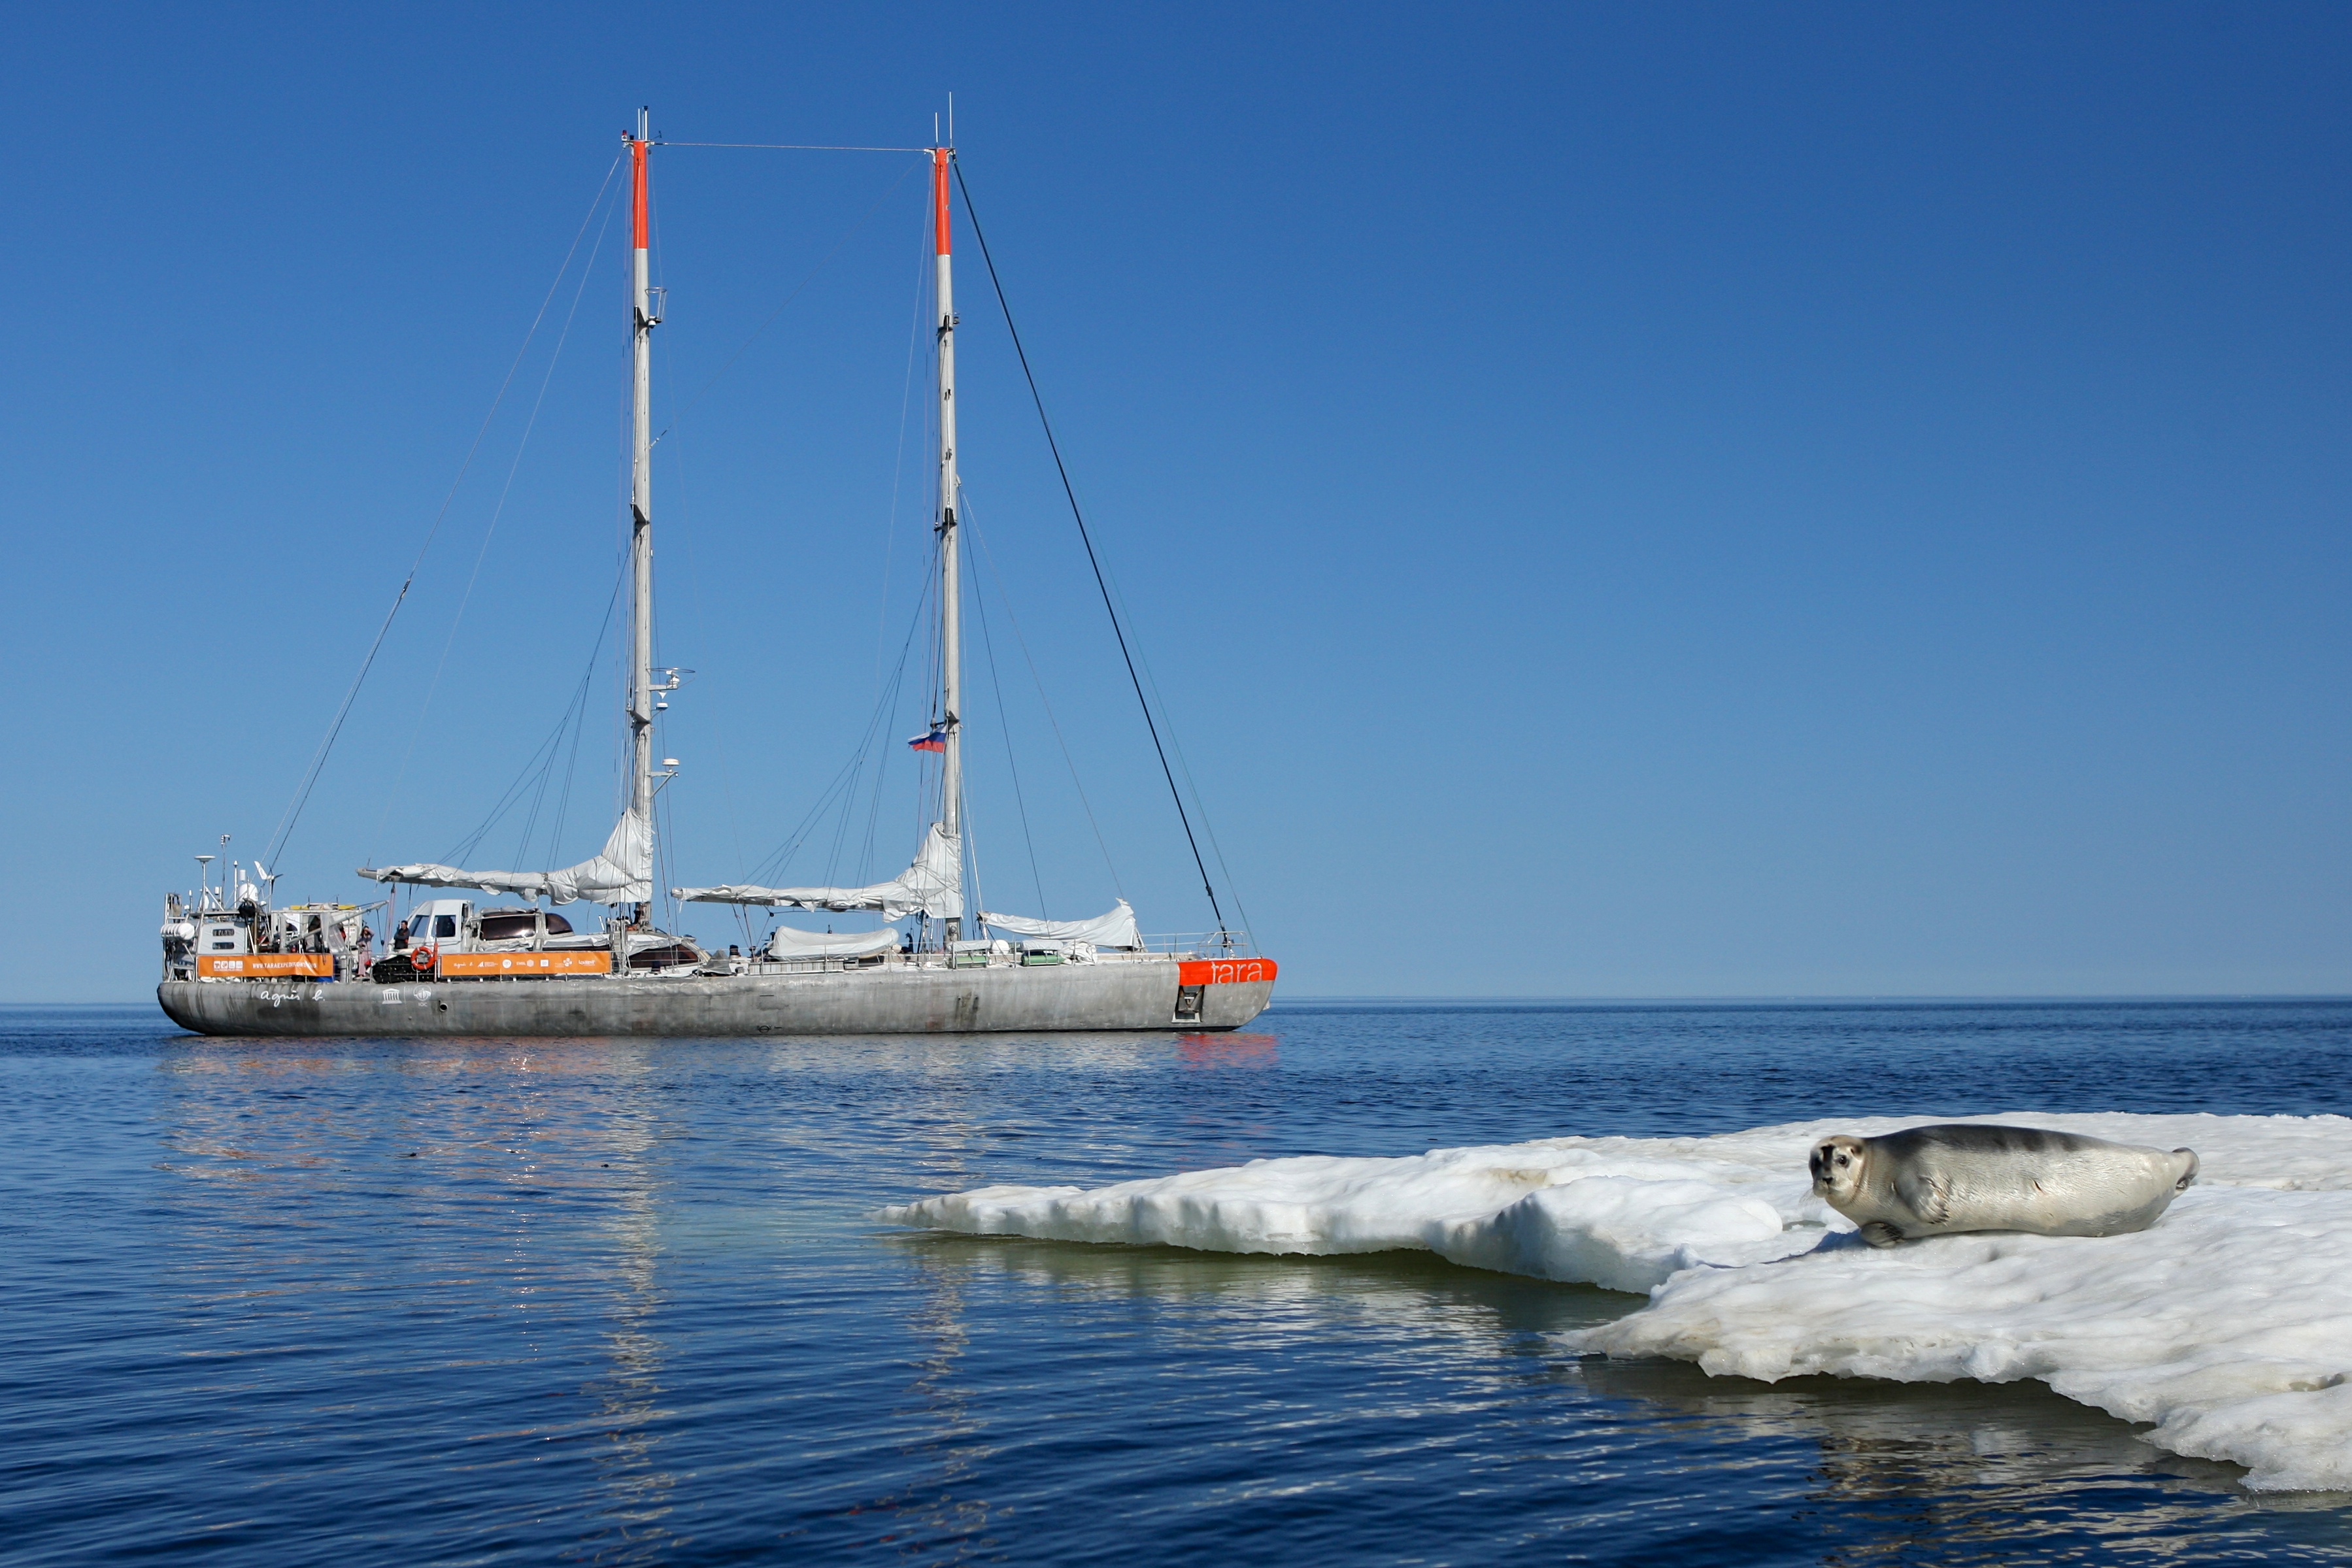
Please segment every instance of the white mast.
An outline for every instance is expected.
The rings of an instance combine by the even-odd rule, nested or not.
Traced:
[[[631,283],[633,330],[632,549],[631,665],[628,713],[633,746],[630,813],[640,820],[648,842],[651,837],[653,792],[652,549],[650,520],[650,334],[658,319],[649,288],[647,173],[649,149],[649,110],[641,108],[635,134],[628,142],[632,160],[634,241]],[[640,904],[635,916],[641,922],[647,910]]]
[[[942,146],[933,148],[935,214],[940,463],[939,486],[942,672],[941,696],[944,733],[941,821],[944,831],[961,859],[961,798],[960,695],[960,598],[956,507],[960,498],[955,447],[956,423],[954,399],[954,315],[950,267],[950,184],[952,148]],[[946,922],[947,940],[959,939],[961,921],[951,918]]]

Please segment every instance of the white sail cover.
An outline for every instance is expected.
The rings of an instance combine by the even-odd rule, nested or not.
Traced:
[[[949,835],[940,823],[932,823],[918,854],[907,871],[890,882],[856,888],[818,887],[772,888],[744,884],[672,889],[673,895],[682,900],[835,911],[879,910],[886,920],[919,913],[937,918],[956,918],[962,915],[961,837]]]
[[[1132,908],[1121,898],[1112,911],[1092,919],[1080,921],[1057,921],[1015,916],[982,912],[979,917],[987,926],[1016,936],[1091,943],[1099,947],[1130,949],[1143,946]]]
[[[380,882],[513,894],[529,899],[545,895],[556,903],[587,900],[608,904],[650,902],[652,895],[653,836],[650,822],[632,810],[622,815],[598,855],[566,869],[541,872],[470,871],[428,862],[381,869],[361,868],[357,874]]]
[[[772,959],[812,957],[853,957],[894,951],[899,946],[899,933],[887,927],[873,932],[835,934],[809,932],[789,927],[780,927],[772,933],[764,951]]]

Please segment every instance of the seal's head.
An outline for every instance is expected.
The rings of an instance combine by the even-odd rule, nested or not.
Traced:
[[[1864,1149],[1862,1140],[1843,1134],[1827,1137],[1815,1145],[1809,1157],[1809,1166],[1813,1181],[1813,1192],[1834,1206],[1853,1200],[1860,1191],[1864,1178]]]

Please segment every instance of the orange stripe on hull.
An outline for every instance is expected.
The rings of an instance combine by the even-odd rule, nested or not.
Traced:
[[[606,974],[611,972],[611,954],[604,951],[540,952],[445,954],[439,957],[436,972],[444,977],[550,977],[561,975]]]
[[[232,956],[198,956],[197,971],[199,977],[332,977],[334,962],[330,955],[284,954],[255,954]]]
[[[1277,977],[1277,966],[1274,960],[1264,958],[1184,961],[1180,963],[1180,985],[1187,987],[1227,983],[1273,982]]]

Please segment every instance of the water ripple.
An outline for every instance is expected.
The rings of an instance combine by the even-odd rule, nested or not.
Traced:
[[[2177,1459],[2037,1385],[1914,1387],[1811,1378],[1765,1387],[1671,1365],[1564,1359],[1544,1336],[1626,1312],[1633,1298],[1455,1269],[1423,1254],[1287,1260],[892,1232],[863,1218],[878,1203],[997,1181],[1088,1183],[1303,1152],[1381,1154],[1571,1133],[1699,1133],[1817,1115],[2017,1110],[2343,1112],[2352,1007],[2313,1005],[1278,1009],[1248,1035],[835,1041],[200,1040],[140,1010],[0,1012],[0,1239],[13,1266],[0,1406],[9,1437],[0,1512],[15,1563],[157,1559],[299,1564],[799,1562],[1359,1563],[2342,1561],[2352,1550],[2346,1499],[2252,1497],[2229,1467]]]

